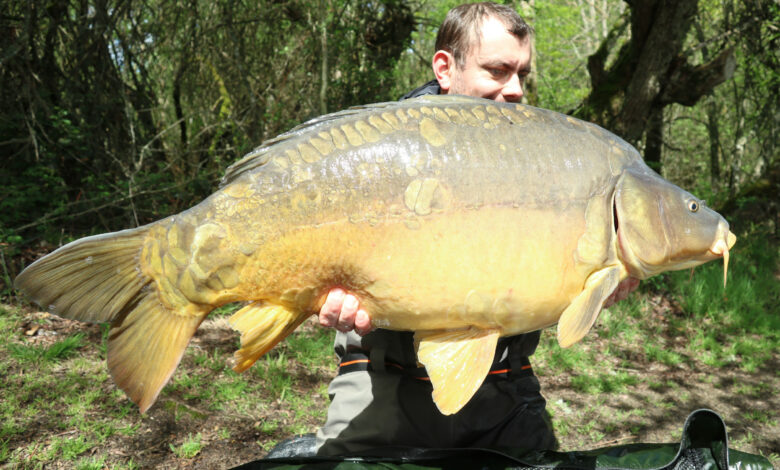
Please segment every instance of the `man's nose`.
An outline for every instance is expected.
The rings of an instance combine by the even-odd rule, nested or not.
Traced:
[[[517,102],[521,100],[524,94],[523,87],[520,77],[517,74],[513,74],[511,78],[507,81],[502,90],[502,94],[504,98],[507,102]]]

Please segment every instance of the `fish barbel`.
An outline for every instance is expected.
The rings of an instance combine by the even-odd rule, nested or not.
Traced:
[[[631,145],[599,127],[555,112],[525,106],[457,96],[432,96],[367,106],[319,117],[263,144],[228,169],[220,189],[196,206],[146,226],[77,240],[36,261],[17,277],[15,286],[52,313],[81,321],[110,322],[107,362],[114,381],[145,412],[173,373],[197,327],[213,309],[229,302],[247,302],[229,321],[242,335],[234,369],[242,372],[320,308],[328,291],[337,285],[358,295],[375,327],[414,331],[419,358],[432,380],[434,401],[444,414],[456,413],[471,397],[487,375],[499,337],[532,331],[558,324],[558,342],[565,348],[580,340],[592,326],[605,300],[621,280],[631,276],[642,279],[664,271],[689,268],[728,254],[736,239],[725,220],[700,200],[652,172]]]

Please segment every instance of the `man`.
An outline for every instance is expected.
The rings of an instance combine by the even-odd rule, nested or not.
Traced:
[[[320,324],[338,329],[335,348],[341,359],[340,373],[330,385],[331,404],[326,423],[317,433],[317,454],[334,455],[390,446],[433,447],[507,447],[531,449],[552,449],[556,444],[538,381],[531,370],[528,358],[538,346],[540,331],[503,339],[498,344],[491,374],[470,402],[458,413],[448,416],[440,414],[432,400],[430,383],[421,379],[425,371],[417,366],[412,333],[381,330],[371,331],[370,314],[360,308],[358,299],[340,289],[334,289],[329,294],[320,312]],[[517,102],[522,99],[524,81],[530,70],[532,30],[512,8],[492,3],[460,5],[449,12],[439,30],[432,66],[436,79],[405,95],[402,99],[429,94],[460,94],[481,97],[504,102]],[[623,297],[637,286],[638,280],[622,283],[605,305]]]

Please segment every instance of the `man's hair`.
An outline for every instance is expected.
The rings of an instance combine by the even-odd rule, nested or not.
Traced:
[[[533,33],[532,27],[526,23],[522,17],[511,7],[491,2],[479,2],[481,3],[465,4],[451,9],[440,26],[435,45],[435,49],[448,51],[454,56],[456,64],[460,67],[464,64],[466,55],[472,47],[479,45],[480,37],[480,29],[484,20],[490,17],[496,18],[504,23],[508,31],[522,40]]]

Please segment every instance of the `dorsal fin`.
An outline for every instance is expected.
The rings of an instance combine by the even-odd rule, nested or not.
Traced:
[[[398,102],[385,102],[356,106],[340,111],[317,117],[303,123],[276,137],[265,141],[259,146],[228,167],[220,183],[220,188],[229,184],[245,173],[265,165],[269,160],[270,156],[276,145],[282,143],[306,133],[313,133],[322,126],[327,125],[336,120],[352,117],[379,110],[387,110],[387,108],[414,107],[427,103],[438,106],[471,103],[478,101],[490,101],[482,99],[458,95],[427,95]]]
[[[245,173],[255,169],[267,163],[270,155],[275,146],[305,133],[313,132],[332,121],[352,116],[376,109],[383,109],[393,105],[397,105],[397,102],[386,102],[368,105],[351,107],[347,109],[317,117],[305,122],[278,136],[268,140],[228,167],[220,183],[220,188],[227,185]]]

